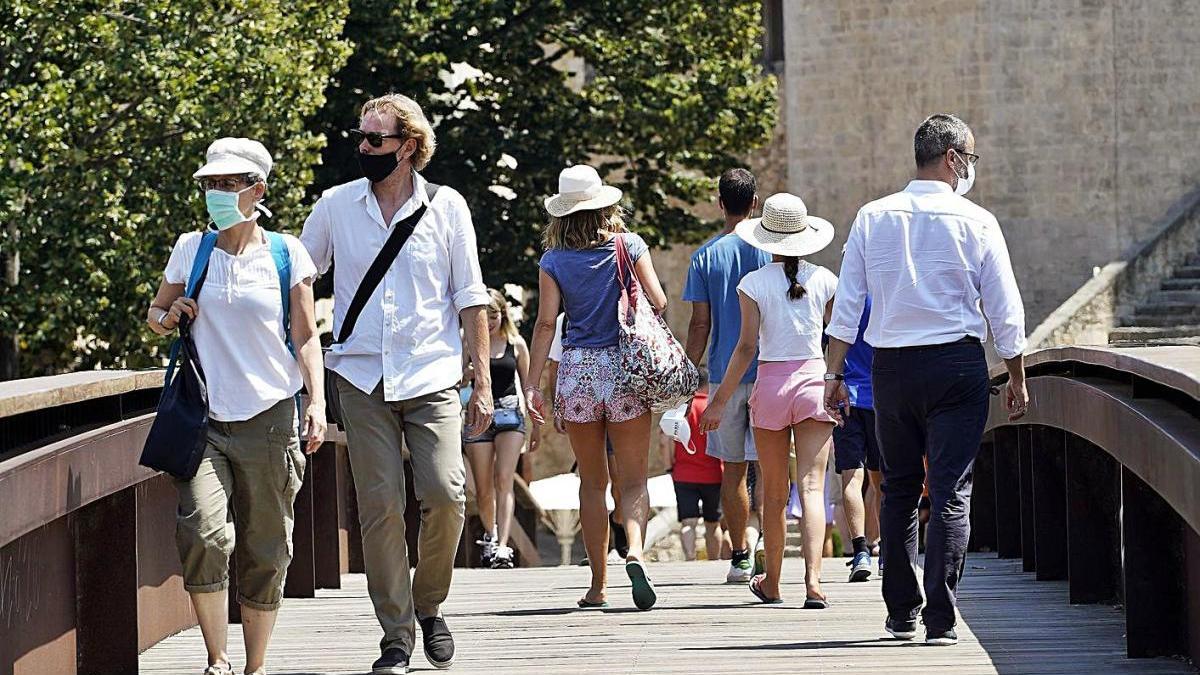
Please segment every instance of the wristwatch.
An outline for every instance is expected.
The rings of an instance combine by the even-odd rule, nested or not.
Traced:
[[[844,374],[840,373],[824,373],[824,379],[826,382],[833,381],[844,381]]]

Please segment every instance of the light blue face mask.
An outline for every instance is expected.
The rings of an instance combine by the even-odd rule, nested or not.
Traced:
[[[257,217],[257,212],[248,217],[240,211],[239,204],[240,194],[255,187],[252,185],[242,190],[233,192],[218,190],[206,190],[205,196],[207,211],[217,229],[222,231],[240,223]]]

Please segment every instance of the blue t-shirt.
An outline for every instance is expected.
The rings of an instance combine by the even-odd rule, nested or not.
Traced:
[[[617,346],[619,338],[617,316],[620,288],[616,279],[615,242],[611,240],[605,244],[589,249],[551,249],[544,253],[538,265],[558,284],[566,317],[566,332],[563,341],[564,348],[601,348]],[[638,234],[627,233],[621,235],[634,263],[647,252],[648,246]]]
[[[867,296],[856,340],[847,353],[844,369],[845,381],[849,395],[851,406],[867,409],[873,409],[873,401],[871,376],[874,348],[864,340],[864,334],[868,324],[871,307],[870,297]]]
[[[737,286],[745,275],[766,265],[772,260],[770,254],[754,247],[735,234],[715,236],[692,255],[682,300],[689,302],[704,302],[710,305],[711,331],[708,358],[709,380],[713,383],[721,383],[739,338],[741,317]],[[754,383],[757,373],[757,355],[742,379],[742,383]]]

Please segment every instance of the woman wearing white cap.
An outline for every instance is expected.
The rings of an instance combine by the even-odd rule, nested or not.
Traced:
[[[643,533],[648,513],[647,475],[651,425],[650,411],[645,402],[617,385],[618,305],[620,290],[616,276],[616,247],[623,244],[634,264],[634,270],[651,305],[661,312],[667,301],[651,262],[646,243],[637,235],[626,231],[619,203],[622,193],[618,188],[603,184],[594,167],[579,165],[562,170],[559,179],[559,192],[544,202],[551,219],[543,238],[546,253],[541,258],[539,312],[534,331],[528,382],[538,384],[553,339],[560,306],[566,313],[566,326],[554,402],[555,416],[564,420],[579,470],[581,524],[592,577],[590,589],[578,603],[581,608],[606,607],[608,524],[606,497],[609,479],[606,436],[611,439],[619,472],[619,510],[628,541],[626,570],[631,580],[635,605],[640,609],[650,609],[658,599],[642,562]],[[545,417],[543,394],[535,384],[525,388],[534,421],[542,425]]]
[[[764,603],[782,603],[779,587],[786,525],[785,510],[789,497],[789,445],[794,438],[798,480],[803,506],[803,552],[807,595],[804,608],[821,609],[827,606],[819,581],[825,527],[823,491],[829,439],[835,423],[823,406],[825,367],[821,343],[838,280],[830,270],[801,259],[826,247],[833,238],[833,227],[828,221],[809,215],[802,199],[782,192],[765,200],[762,217],[739,223],[735,233],[752,245],[772,254],[772,263],[744,276],[738,287],[742,316],[740,336],[724,379],[700,422],[703,432],[718,429],[725,406],[757,350],[759,355],[758,375],[749,403],[764,490],[763,533],[767,572],[751,578],[750,591]]]
[[[242,138],[222,138],[209,145],[206,164],[193,175],[200,183],[214,231],[181,234],[173,249],[163,279],[147,315],[150,328],[165,336],[187,321],[208,388],[209,418],[207,442],[198,471],[191,480],[175,480],[180,499],[176,537],[183,567],[185,588],[190,593],[208,651],[207,675],[232,674],[226,650],[230,554],[236,550],[236,573],[247,658],[245,673],[263,673],[266,649],[274,625],[292,549],[293,502],[302,482],[306,459],[300,448],[294,399],[303,384],[312,395],[303,416],[308,454],[320,447],[325,434],[323,372],[311,283],[317,271],[308,253],[295,237],[268,232],[257,224],[273,160],[259,142]],[[226,521],[232,519],[234,538],[227,537]],[[192,297],[183,297],[187,283],[193,283]]]

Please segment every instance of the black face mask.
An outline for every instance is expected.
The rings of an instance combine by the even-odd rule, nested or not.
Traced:
[[[357,156],[358,163],[363,174],[373,184],[384,180],[392,174],[398,166],[399,162],[394,152],[380,155],[366,154],[359,152]]]

